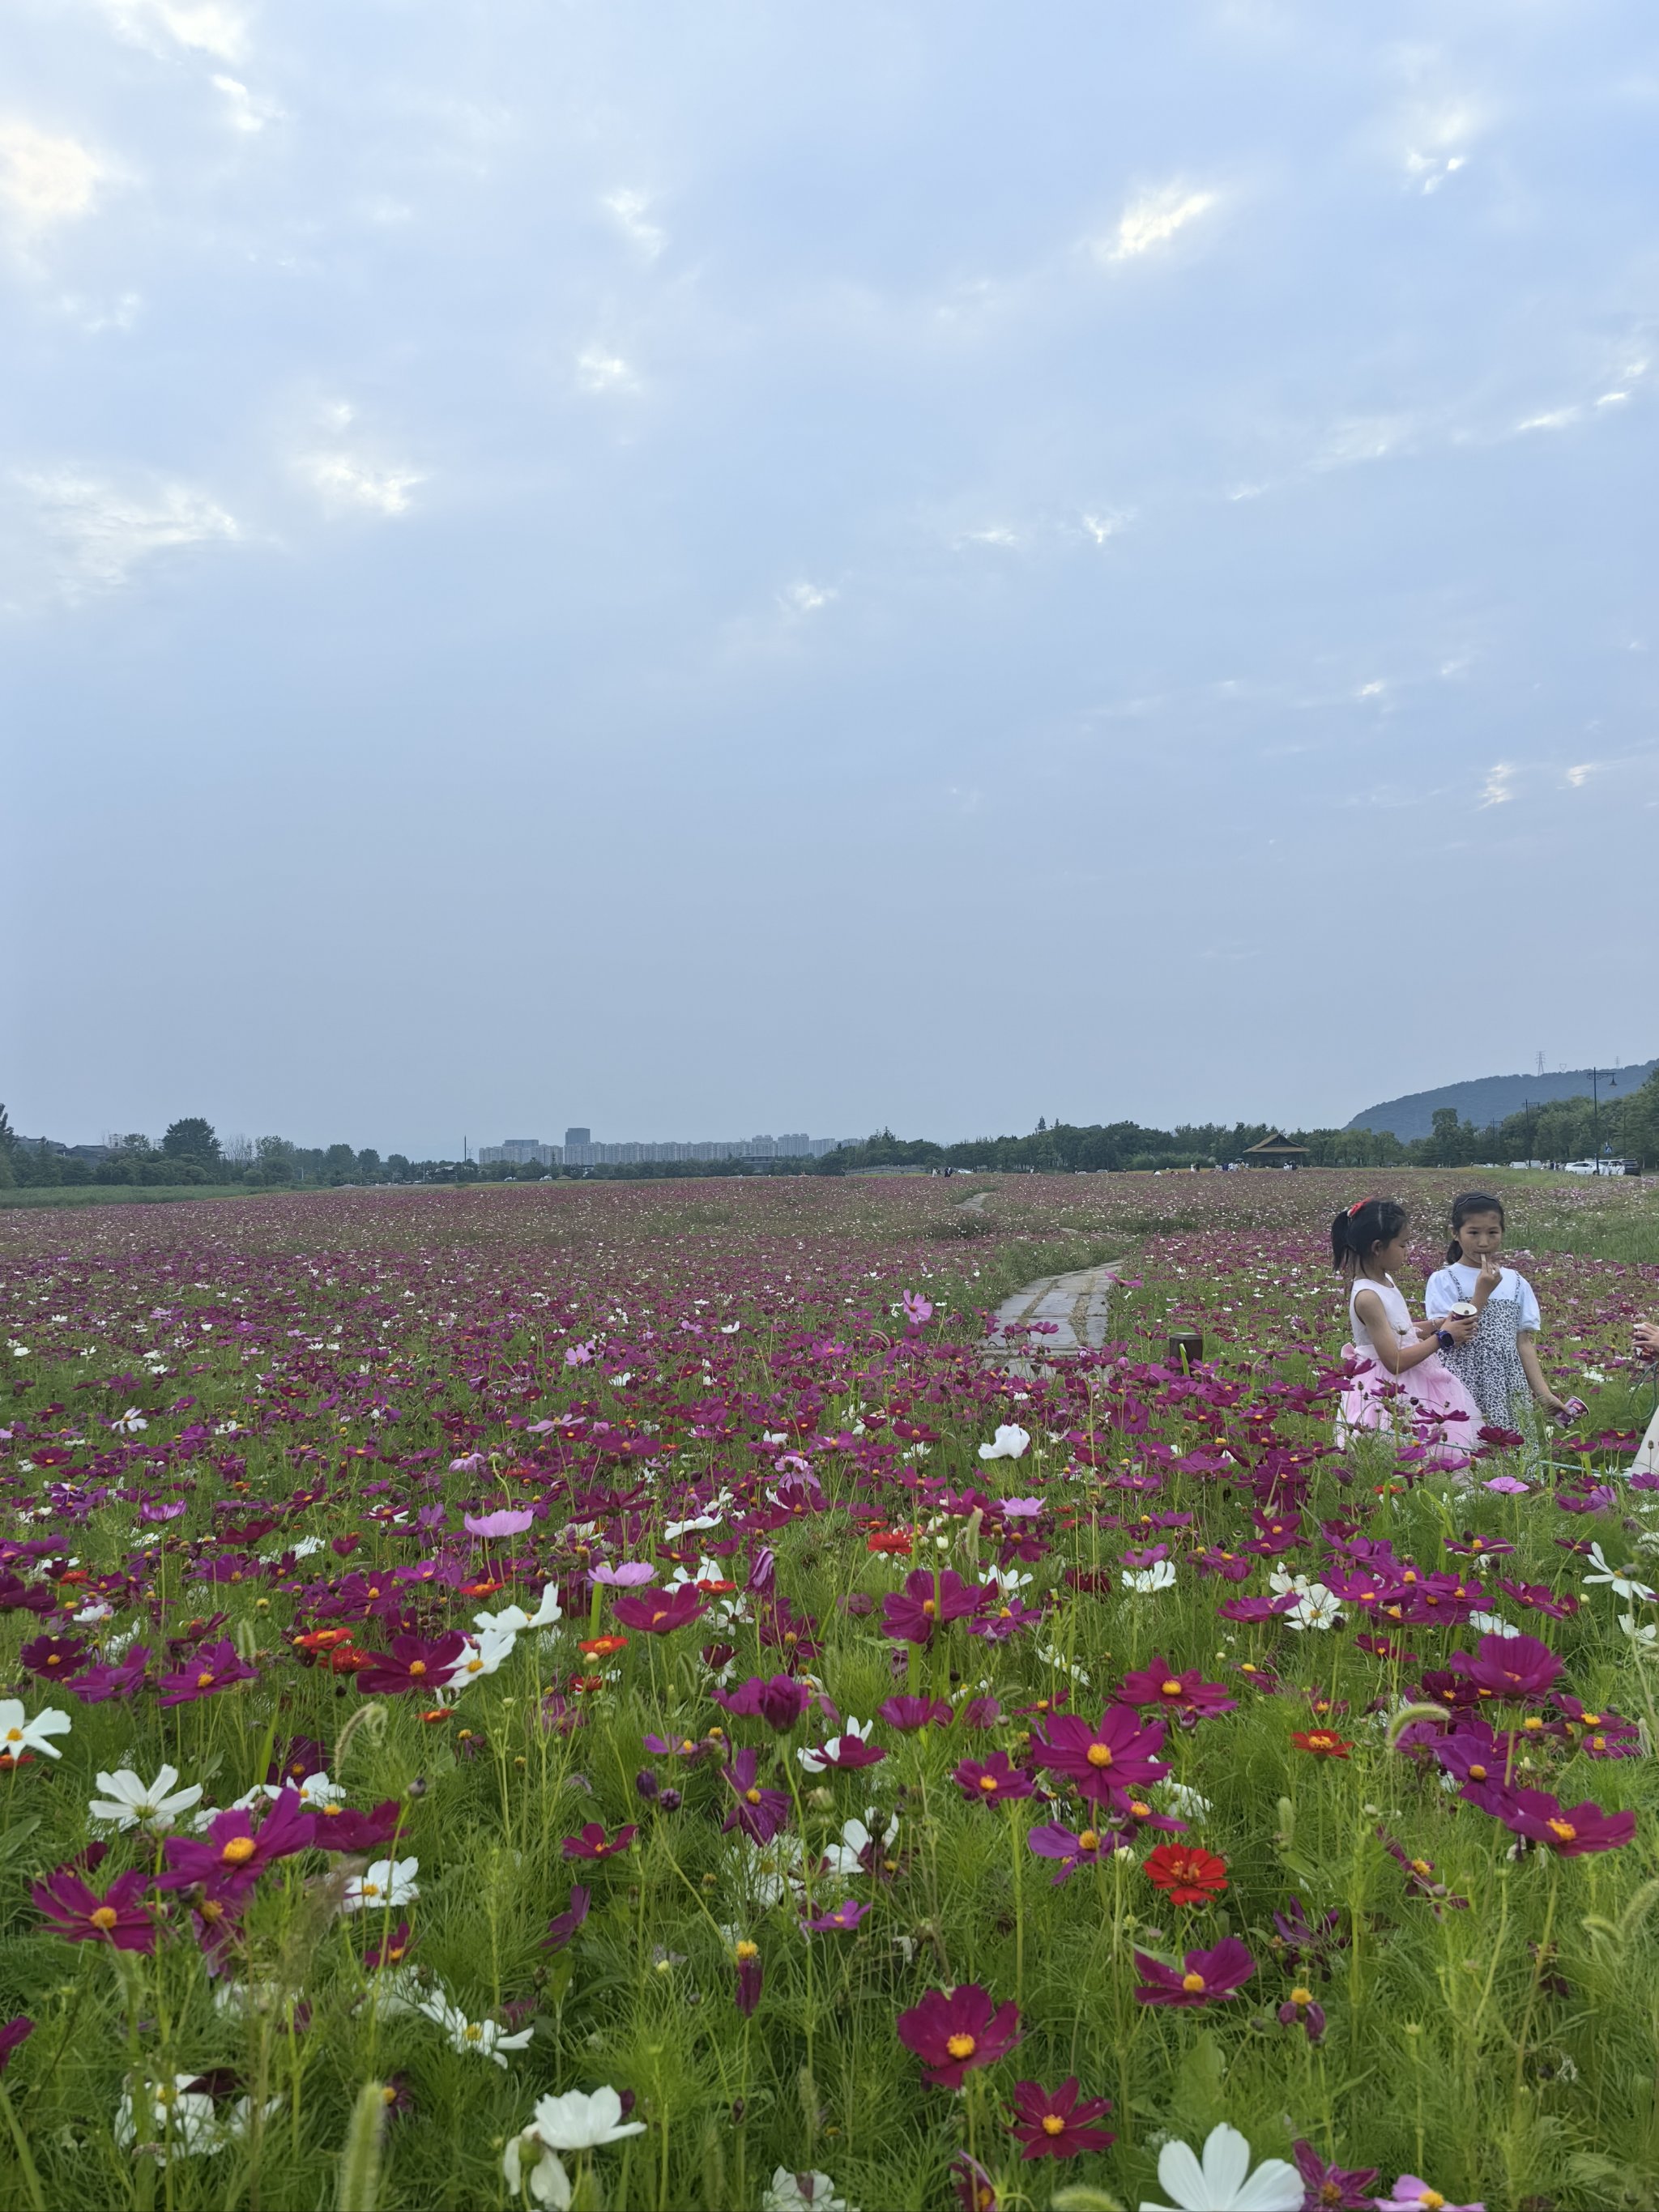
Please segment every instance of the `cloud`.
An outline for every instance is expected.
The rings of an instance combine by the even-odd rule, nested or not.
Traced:
[[[295,465],[299,472],[320,495],[325,506],[336,510],[364,509],[387,516],[401,514],[410,510],[410,491],[426,479],[422,472],[398,466],[377,466],[348,453],[319,452],[302,456]],[[332,411],[349,421],[350,409],[340,408]]]
[[[1514,426],[1517,433],[1557,429],[1567,427],[1578,420],[1582,410],[1577,405],[1569,405],[1522,420]]]
[[[838,596],[834,587],[816,586],[805,580],[798,580],[784,588],[778,595],[780,606],[790,616],[803,617],[821,609]]]
[[[154,52],[165,52],[167,42],[230,63],[239,59],[246,49],[247,33],[245,11],[222,0],[100,0],[103,11],[120,35]]]
[[[1433,194],[1468,163],[1468,146],[1482,130],[1486,118],[1473,101],[1454,97],[1419,102],[1409,111],[1403,123],[1401,159],[1407,177],[1424,195]]]
[[[235,519],[205,493],[179,481],[159,481],[142,489],[125,489],[108,481],[64,470],[21,473],[17,480],[32,505],[36,526],[48,550],[49,564],[64,597],[71,600],[127,584],[138,566],[159,555],[210,542],[235,540],[241,533]]]
[[[1108,539],[1121,532],[1133,519],[1133,510],[1109,510],[1102,512],[1085,512],[1080,518],[1082,528],[1097,545],[1103,545]]]
[[[607,354],[599,347],[590,347],[576,358],[577,381],[583,391],[597,393],[638,390],[640,381],[628,362],[619,356]]]
[[[1576,789],[1583,787],[1592,775],[1599,772],[1607,764],[1600,762],[1587,762],[1573,765],[1565,771],[1565,781],[1569,787]]]
[[[951,540],[953,550],[960,550],[969,545],[981,545],[1000,549],[1018,549],[1022,541],[1019,535],[1012,529],[1000,526],[988,526],[959,532]]]
[[[268,122],[281,119],[285,112],[276,101],[252,94],[246,85],[228,75],[216,74],[210,81],[228,102],[228,119],[234,129],[251,135],[263,131]]]
[[[602,203],[629,239],[648,259],[655,259],[667,245],[667,235],[660,227],[646,220],[646,212],[651,204],[649,195],[641,191],[623,188],[606,196]]]
[[[62,295],[53,303],[57,311],[82,332],[93,337],[111,331],[126,331],[135,328],[144,304],[142,295],[135,291],[123,292],[112,301],[101,302],[70,293]]]
[[[1218,196],[1211,191],[1192,189],[1179,181],[1142,192],[1127,205],[1112,238],[1096,245],[1097,258],[1109,264],[1139,258],[1165,245],[1182,230],[1215,205]]]
[[[1508,803],[1514,795],[1510,787],[1517,771],[1514,764],[1500,763],[1493,766],[1490,770],[1479,802],[1480,808],[1485,809]]]
[[[0,204],[9,210],[17,228],[33,234],[57,222],[74,219],[90,212],[98,188],[110,173],[100,157],[72,137],[54,136],[20,119],[0,125]]]

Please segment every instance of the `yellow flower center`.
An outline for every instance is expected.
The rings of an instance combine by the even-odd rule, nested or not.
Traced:
[[[22,1740],[23,1731],[14,1728],[7,1730],[5,1740],[9,1742],[17,1742]]]
[[[744,1939],[738,1942],[735,1947],[735,1954],[739,1961],[746,1962],[759,1958],[759,1946],[753,1942]]]
[[[465,2039],[470,2042],[476,2042],[481,2039],[483,2032],[481,2026],[474,2023],[468,2023],[465,2030]]]
[[[1058,2114],[1050,2112],[1043,2115],[1041,2124],[1043,2133],[1050,2136],[1057,2136],[1065,2131],[1066,2120]]]
[[[999,1786],[997,1778],[989,1774],[983,1774],[979,1778],[979,1786],[983,1791],[994,1792]]]
[[[1431,2188],[1425,2188],[1419,2202],[1425,2212],[1442,2212],[1447,2202],[1443,2194]]]
[[[1564,1842],[1573,1840],[1577,1834],[1577,1828],[1572,1823],[1559,1818],[1550,1818],[1546,1824],[1553,1833]]]
[[[411,1676],[418,1677],[425,1675],[428,1666],[424,1661],[417,1659],[410,1662],[408,1671]]]
[[[930,1597],[922,1601],[921,1610],[926,1617],[932,1618],[936,1617],[938,1611],[937,1601]]]
[[[1414,1858],[1410,1863],[1413,1870],[1420,1876],[1426,1877],[1432,1870],[1431,1863],[1420,1858]]]
[[[1089,1746],[1086,1754],[1087,1763],[1095,1767],[1104,1767],[1112,1765],[1113,1756],[1110,1746],[1096,1741]]]
[[[204,1690],[211,1686],[215,1678],[211,1671],[203,1671],[198,1674],[195,1686],[199,1690]]]
[[[1206,1986],[1203,1976],[1195,1971],[1190,1971],[1182,1977],[1182,1986],[1183,1991],[1194,1994],[1202,1992]]]
[[[1086,1851],[1092,1851],[1097,1850],[1099,1845],[1099,1834],[1091,1829],[1086,1829],[1079,1834],[1078,1840],[1080,1849]]]
[[[969,2033],[956,2033],[947,2039],[946,2049],[952,2060],[963,2060],[972,2056],[976,2049],[976,2039]]]
[[[1306,1987],[1298,1985],[1290,1992],[1290,2001],[1299,2007],[1305,2007],[1314,2002],[1313,1993]]]
[[[107,1932],[117,1924],[118,1916],[115,1909],[105,1904],[96,1908],[89,1916],[91,1925]]]
[[[232,1865],[242,1864],[253,1856],[257,1848],[255,1840],[251,1835],[231,1838],[222,1849],[222,1862]]]
[[[1472,1764],[1469,1770],[1471,1778],[1484,1782],[1488,1778],[1488,1771],[1483,1764]]]
[[[1167,1696],[1173,1696],[1180,1694],[1182,1686],[1178,1679],[1165,1679],[1161,1685],[1162,1693]]]
[[[752,1806],[758,1806],[763,1801],[763,1793],[759,1788],[751,1788],[744,1793],[745,1801]]]

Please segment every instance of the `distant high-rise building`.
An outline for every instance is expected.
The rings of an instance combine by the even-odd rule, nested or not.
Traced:
[[[592,1133],[589,1127],[568,1127],[566,1132],[565,1146],[586,1146],[592,1143]]]

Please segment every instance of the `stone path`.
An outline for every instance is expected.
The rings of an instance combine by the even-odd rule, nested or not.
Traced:
[[[1109,1262],[1063,1274],[1047,1276],[1027,1285],[1003,1301],[996,1313],[1004,1330],[988,1342],[987,1356],[999,1365],[1028,1367],[1035,1361],[1066,1358],[1085,1349],[1098,1349],[1106,1340],[1110,1287],[1118,1279],[1115,1263]],[[1053,1323],[1053,1332],[1029,1337],[1022,1331],[1007,1334],[1009,1324]]]

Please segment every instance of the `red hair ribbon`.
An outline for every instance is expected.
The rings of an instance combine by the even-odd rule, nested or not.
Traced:
[[[1347,1209],[1347,1217],[1351,1218],[1368,1205],[1376,1201],[1369,1198],[1358,1200]]]

